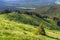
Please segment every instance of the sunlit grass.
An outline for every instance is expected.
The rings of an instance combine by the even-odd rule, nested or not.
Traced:
[[[46,19],[44,20],[35,16],[35,15],[19,14],[14,12],[13,13],[9,13],[9,14],[2,14],[0,15],[0,40],[56,40],[57,37],[59,40],[60,36],[59,35],[60,35],[59,28],[56,24],[54,24],[55,22],[52,20],[51,19]],[[45,31],[48,36],[43,36],[43,35],[37,35],[38,34],[38,28],[36,28],[40,26],[40,23],[44,23],[42,25],[45,27]],[[56,30],[54,28],[57,28]],[[51,37],[54,37],[54,38],[51,38]],[[48,36],[50,36],[49,38]],[[50,28],[51,28],[51,29]],[[53,30],[52,30],[53,29]],[[57,29],[58,29],[58,30]],[[54,32],[54,33],[53,33]]]

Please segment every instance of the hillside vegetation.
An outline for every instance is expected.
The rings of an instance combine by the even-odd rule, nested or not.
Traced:
[[[0,14],[0,40],[57,40],[55,39],[59,40],[60,38],[60,34],[59,30],[60,30],[58,26],[57,26],[53,20],[49,19],[42,19],[34,15],[20,14],[19,14],[16,12],[11,12],[13,13],[6,14],[6,13],[4,14]],[[38,30],[37,26],[38,28],[41,22],[42,24],[42,21],[45,28],[45,31],[47,36],[41,35],[39,34],[38,36],[39,31],[36,30]]]
[[[16,13],[18,12],[13,12],[11,13],[7,13],[9,14],[3,13],[5,14],[0,14],[0,40],[60,40],[60,34],[59,30],[60,32],[60,27],[56,25],[56,23],[51,19],[46,18],[48,19],[42,19],[34,15],[20,14]],[[41,32],[39,30],[38,32],[39,26],[42,26],[43,26],[46,33],[46,35],[45,36],[37,33]],[[42,22],[42,25],[41,24]]]

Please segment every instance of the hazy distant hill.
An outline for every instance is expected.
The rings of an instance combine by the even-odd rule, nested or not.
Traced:
[[[52,16],[55,17],[53,16],[60,17],[60,5],[50,5],[48,6],[38,7],[35,11],[36,13],[49,16]]]
[[[13,9],[17,7],[19,10],[19,7],[33,7],[31,8],[43,6],[51,4],[55,4],[55,1],[57,0],[0,0],[0,8],[1,10],[6,8],[9,7],[11,9]]]
[[[60,5],[55,5],[53,6],[52,6],[46,11],[48,15],[59,17],[60,17]]]

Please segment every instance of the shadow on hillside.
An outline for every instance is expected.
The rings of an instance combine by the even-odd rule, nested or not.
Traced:
[[[58,40],[60,40],[59,38],[57,38],[46,35],[46,37],[52,38]]]
[[[8,18],[11,22],[13,19],[13,21],[21,23],[28,24],[35,26],[39,26],[39,23],[37,19],[32,17],[32,16],[25,14],[23,14],[13,13],[11,14],[7,14],[7,20]]]
[[[53,21],[52,24],[49,20],[43,19],[43,22],[44,20],[46,27],[47,25],[49,29],[52,30],[56,30],[60,31],[60,27],[58,26],[56,25],[58,24],[54,25]]]

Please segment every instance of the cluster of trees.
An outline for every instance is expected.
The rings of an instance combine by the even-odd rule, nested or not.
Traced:
[[[53,20],[56,21],[58,26],[60,26],[60,18],[56,17],[53,17]]]
[[[40,18],[50,18],[47,16],[42,16],[39,14],[35,12],[30,12],[22,10],[23,11],[19,10],[14,10],[12,11],[8,9],[3,10],[1,13],[10,13],[14,11],[15,12],[19,13],[20,14],[24,13],[25,14],[31,15],[35,15]]]
[[[1,12],[2,13],[11,13],[13,11],[6,9]]]
[[[18,10],[12,10],[6,9],[1,12],[2,13],[7,13],[16,12],[20,13],[20,11]]]
[[[32,15],[36,15],[38,17],[43,19],[44,18],[50,18],[47,16],[43,16],[35,12],[30,12],[22,10],[23,11],[18,10],[14,10],[15,13],[16,12],[20,14],[24,13],[25,14]],[[57,25],[60,26],[60,19],[56,17],[53,17],[53,20],[56,21],[57,21]],[[9,13],[14,12],[12,11],[8,9],[3,10],[1,13]]]

